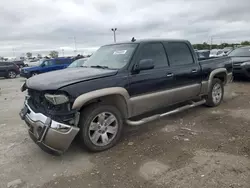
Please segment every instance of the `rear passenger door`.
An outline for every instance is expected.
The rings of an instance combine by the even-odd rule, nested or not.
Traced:
[[[167,54],[169,61],[170,66],[170,70],[168,70],[172,73],[173,79],[173,87],[176,88],[174,97],[173,98],[173,102],[175,103],[184,101],[192,98],[198,95],[199,95],[201,87],[201,80],[202,78],[200,65],[195,61],[189,46],[187,43],[183,42],[166,42],[164,44]]]
[[[7,66],[6,67],[5,62],[0,62],[0,77],[2,77],[6,76]]]
[[[143,70],[137,73],[131,72],[129,78],[129,84],[128,91],[131,97],[132,106],[133,110],[133,115],[137,115],[149,111],[162,107],[168,103],[168,99],[167,95],[166,90],[171,87],[172,81],[172,77],[168,77],[169,66],[164,47],[162,43],[158,42],[153,42],[155,43],[150,43],[140,44],[136,58],[135,65],[141,60],[146,59],[152,59],[154,62],[154,68],[149,70]]]
[[[69,64],[69,59],[56,59],[55,62],[55,66],[56,68],[54,69],[58,70],[66,68]]]

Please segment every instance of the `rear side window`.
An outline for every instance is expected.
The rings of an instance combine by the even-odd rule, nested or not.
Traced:
[[[167,52],[168,58],[169,56],[170,65],[174,66],[190,64],[193,64],[194,62],[191,52],[187,44],[185,43],[177,42],[173,42],[175,43],[168,43],[164,44]]]
[[[55,64],[64,64],[64,60],[62,59],[55,59]]]
[[[1,65],[4,66],[14,66],[15,64],[14,63],[6,62],[0,62]]]
[[[70,63],[70,59],[56,59],[55,62],[57,64],[65,64]]]
[[[165,51],[163,45],[160,43],[147,43],[149,44],[145,44],[141,49],[139,57],[139,61],[143,59],[152,59],[154,61],[155,67],[156,68],[167,66],[168,66],[168,63]]]

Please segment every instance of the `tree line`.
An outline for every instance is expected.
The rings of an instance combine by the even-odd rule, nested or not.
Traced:
[[[202,50],[207,49],[222,49],[226,47],[230,47],[237,48],[235,47],[250,45],[250,41],[244,41],[240,43],[229,43],[213,44],[211,45],[205,42],[201,44],[194,44],[192,45],[194,49]]]
[[[49,56],[52,58],[57,58],[59,56],[59,52],[57,51],[53,51],[55,50],[51,51],[50,50]],[[27,58],[32,58],[33,56],[34,55],[30,52],[27,52],[26,55]],[[43,57],[42,56],[41,54],[37,54],[37,58],[39,59]]]

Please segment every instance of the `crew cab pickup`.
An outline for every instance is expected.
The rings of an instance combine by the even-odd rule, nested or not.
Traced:
[[[65,68],[73,62],[74,61],[70,58],[66,58],[62,57],[61,58],[47,59],[42,60],[39,66],[27,67],[21,69],[21,71],[20,76],[22,77],[29,78],[35,75],[52,71],[63,69]]]
[[[24,84],[21,89],[23,91],[27,90],[27,95],[24,102],[24,106],[20,113],[21,118],[27,123],[30,136],[42,149],[60,154],[67,150],[75,136],[78,134],[82,144],[88,149],[92,151],[103,151],[115,145],[121,136],[123,126],[128,125],[137,126],[150,121],[193,107],[204,104],[213,107],[219,105],[223,98],[224,90],[224,86],[232,80],[232,62],[230,57],[224,57],[206,60],[199,62],[191,45],[187,40],[146,40],[134,41],[129,42],[112,44],[103,46],[86,61],[83,67],[73,68],[35,76],[27,80]],[[176,107],[163,113],[156,113],[167,107],[172,107]]]

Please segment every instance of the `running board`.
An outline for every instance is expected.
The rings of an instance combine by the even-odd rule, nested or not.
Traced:
[[[158,114],[136,121],[127,120],[126,123],[131,126],[138,126],[142,124],[149,123],[147,122],[153,121],[160,118],[170,115],[186,110],[192,108],[206,103],[206,101],[204,98],[203,100],[196,102],[191,103],[193,104],[186,105],[182,107],[180,107],[176,109],[162,114]]]

